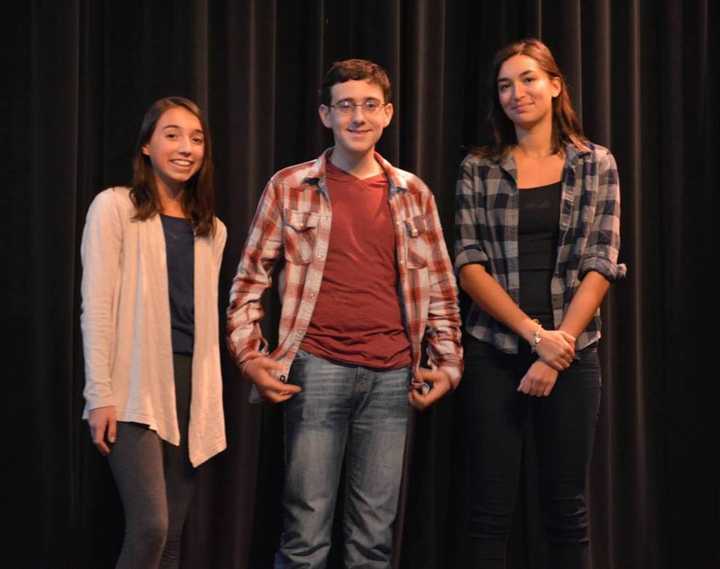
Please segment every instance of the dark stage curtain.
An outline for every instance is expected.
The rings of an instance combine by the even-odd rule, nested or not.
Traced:
[[[483,88],[489,61],[497,47],[525,35],[538,35],[552,47],[566,75],[588,136],[611,149],[618,160],[623,198],[623,259],[629,266],[629,277],[613,288],[604,306],[603,401],[591,474],[593,557],[598,569],[710,569],[720,566],[717,449],[717,370],[707,356],[717,329],[709,301],[714,295],[711,259],[717,161],[717,3],[708,0],[406,1],[160,1],[32,0],[15,4],[4,20],[3,128],[6,155],[2,202],[10,223],[3,224],[5,327],[3,490],[3,567],[99,569],[112,567],[123,529],[122,510],[105,461],[95,452],[81,418],[83,370],[79,324],[79,241],[88,204],[101,188],[129,181],[131,151],[143,112],[155,98],[173,94],[191,96],[209,112],[217,167],[218,212],[229,228],[229,237],[221,279],[222,309],[261,189],[275,169],[314,157],[330,142],[317,119],[317,87],[328,64],[343,57],[366,57],[386,65],[394,81],[396,114],[379,148],[392,162],[421,175],[434,191],[451,245],[455,175],[468,146],[485,140]],[[247,405],[248,386],[223,355],[229,449],[204,467],[185,535],[183,568],[267,568],[277,539],[282,471],[279,409]],[[437,569],[464,567],[462,543],[462,433],[455,421],[457,401],[452,396],[414,421],[399,523],[396,567]],[[541,567],[543,549],[531,475],[525,478],[511,546],[512,569]],[[271,338],[279,301],[270,293],[267,332]],[[340,567],[337,551],[330,566]],[[527,472],[535,468],[528,452]]]

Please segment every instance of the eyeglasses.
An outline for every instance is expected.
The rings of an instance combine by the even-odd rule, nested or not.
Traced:
[[[350,100],[342,100],[337,103],[328,106],[334,108],[342,115],[351,115],[356,107],[360,107],[366,115],[371,115],[376,113],[381,108],[387,105],[374,98],[369,98],[360,103],[355,103]]]

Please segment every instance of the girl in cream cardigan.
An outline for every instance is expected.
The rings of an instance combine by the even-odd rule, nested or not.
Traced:
[[[213,212],[213,166],[209,130],[199,108],[191,101],[177,96],[156,100],[144,116],[134,154],[132,188],[114,187],[101,192],[90,205],[82,238],[82,328],[86,373],[84,418],[88,420],[93,442],[108,460],[124,506],[126,533],[117,568],[167,568],[178,567],[182,529],[193,493],[196,467],[226,447],[222,402],[217,300],[219,269],[226,238],[226,228]]]

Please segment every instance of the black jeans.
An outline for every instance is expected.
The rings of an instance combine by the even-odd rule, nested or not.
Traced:
[[[538,456],[540,500],[548,546],[548,567],[555,569],[590,569],[586,484],[601,394],[601,379],[598,355],[595,346],[578,352],[576,361],[559,376],[549,397],[531,397],[517,391],[518,383],[536,358],[525,344],[518,355],[506,355],[488,344],[465,336],[465,373],[460,389],[465,437],[468,442],[469,492],[469,530],[474,569],[501,569],[505,567],[506,546],[511,529],[519,482],[526,421],[532,421],[531,427],[535,435]]]

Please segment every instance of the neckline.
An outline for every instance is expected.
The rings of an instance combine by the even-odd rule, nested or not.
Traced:
[[[365,178],[361,178],[337,166],[329,160],[328,161],[326,167],[326,175],[331,178],[351,177],[353,181],[363,183],[373,182],[377,179],[387,179],[386,173],[383,171]]]
[[[546,189],[561,185],[562,180],[558,180],[558,181],[538,186],[526,187],[518,188],[519,191],[533,191]]]
[[[161,218],[172,220],[180,221],[184,222],[191,223],[191,219],[186,217],[182,217],[174,216],[162,213],[160,213]]]

